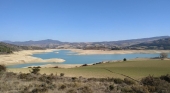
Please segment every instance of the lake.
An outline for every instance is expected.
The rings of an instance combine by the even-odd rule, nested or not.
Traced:
[[[60,50],[58,51],[51,52],[47,53],[37,54],[32,55],[32,56],[44,59],[56,58],[60,58],[66,60],[66,61],[61,63],[47,62],[43,63],[45,62],[38,62],[32,63],[20,64],[8,66],[10,68],[21,68],[31,66],[37,66],[49,64],[90,64],[104,61],[115,60],[123,60],[124,58],[128,59],[141,58],[148,58],[159,57],[160,54],[142,54],[138,53],[132,54],[105,54],[89,55],[77,55],[76,53],[72,52],[69,50]],[[170,56],[170,55],[168,56],[169,58]]]

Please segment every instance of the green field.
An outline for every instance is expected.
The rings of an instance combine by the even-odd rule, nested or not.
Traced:
[[[48,74],[52,73],[56,74],[64,73],[66,77],[67,76],[73,76],[77,77],[81,76],[86,77],[94,77],[98,78],[107,77],[120,78],[124,78],[126,77],[122,75],[124,75],[128,76],[137,80],[139,80],[143,77],[150,75],[157,76],[165,75],[166,74],[170,74],[170,60],[146,60],[142,61],[128,61],[124,62],[106,63],[89,66],[73,68],[66,69],[62,68],[41,68],[41,72],[39,73],[44,73]],[[9,71],[18,72],[25,72],[25,73],[29,72],[29,69],[27,68],[11,68],[7,70]],[[109,70],[111,71],[108,71]]]

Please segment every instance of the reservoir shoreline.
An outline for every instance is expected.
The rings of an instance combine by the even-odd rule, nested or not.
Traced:
[[[44,62],[55,62],[59,63],[58,62],[60,63],[65,61],[64,59],[56,58],[48,59],[44,59],[31,56],[34,54],[45,53],[56,51],[55,50],[57,49],[49,49],[45,50],[25,50],[17,52],[11,53],[13,54],[8,54],[0,55],[0,64],[9,65],[13,65],[20,64],[29,63]]]
[[[68,50],[72,50],[70,51],[78,53],[78,55],[93,55],[96,54],[94,55],[99,54],[129,54],[138,53],[145,54],[160,53],[170,53],[170,50],[89,50],[75,49],[66,49]]]
[[[12,54],[10,54],[0,55],[0,64],[9,65],[14,65],[28,63],[33,63],[44,62],[48,62],[61,63],[65,61],[65,59],[58,58],[44,59],[32,56],[34,54],[39,54],[44,53],[53,52],[57,51],[56,53],[61,50],[70,50],[72,52],[77,53],[72,55],[89,55],[106,54],[128,54],[139,53],[143,54],[160,53],[170,53],[170,50],[114,50],[110,51],[98,50],[90,50],[74,49],[48,49],[46,50],[25,50],[17,52],[15,52]],[[64,67],[64,65],[61,66]],[[43,67],[45,67],[44,65]],[[65,65],[66,67],[66,64]]]

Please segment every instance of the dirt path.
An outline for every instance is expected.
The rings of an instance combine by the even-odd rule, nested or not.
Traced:
[[[125,77],[129,78],[137,82],[141,82],[140,81],[136,80],[135,79],[131,77],[120,73],[114,72],[108,69],[104,68],[106,70],[112,73],[121,75]]]

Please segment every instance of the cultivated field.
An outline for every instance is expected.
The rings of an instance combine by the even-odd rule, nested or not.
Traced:
[[[170,60],[145,60],[141,61],[128,61],[124,62],[106,63],[89,66],[80,67],[74,68],[70,68],[66,69],[62,68],[41,68],[41,69],[40,73],[44,73],[49,74],[53,73],[56,74],[57,72],[58,76],[60,73],[64,73],[66,77],[67,76],[74,77],[76,76],[77,77],[81,76],[86,77],[90,77],[101,78],[106,77],[121,78],[130,77],[136,80],[140,80],[140,79],[149,75],[158,76],[164,75],[166,74],[170,74]],[[29,72],[29,69],[27,68],[9,68],[8,71],[17,72],[21,72],[25,73]]]

